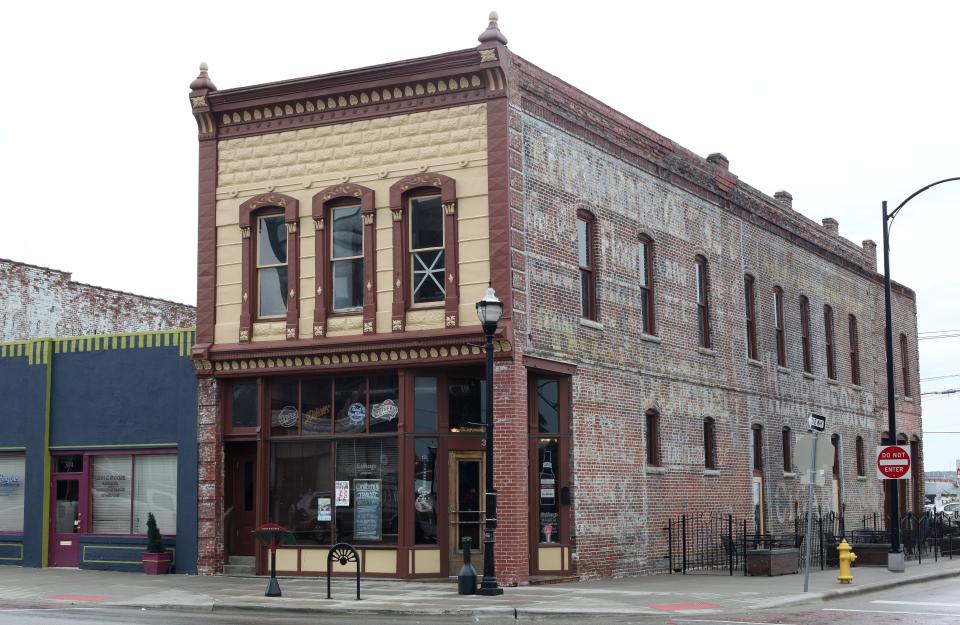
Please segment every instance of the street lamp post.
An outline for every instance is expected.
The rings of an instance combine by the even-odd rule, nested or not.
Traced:
[[[960,177],[953,177],[934,182],[914,192],[888,214],[886,201],[882,202],[883,230],[884,279],[885,311],[885,339],[889,444],[898,444],[896,420],[893,348],[891,285],[889,254],[889,230],[893,220],[906,203],[926,190],[943,183],[960,180]],[[890,521],[891,549],[888,559],[888,570],[901,572],[905,569],[904,557],[901,550],[900,537],[899,485],[897,480],[891,480],[890,499],[891,517]]]
[[[495,542],[494,533],[496,526],[496,493],[493,480],[494,462],[493,445],[494,413],[493,376],[494,372],[493,359],[493,338],[503,311],[503,302],[497,298],[492,287],[488,287],[484,296],[475,306],[486,338],[486,394],[485,437],[486,471],[485,487],[486,491],[486,508],[484,538],[484,557],[482,582],[478,594],[489,596],[502,595],[503,591],[496,580],[495,567]]]

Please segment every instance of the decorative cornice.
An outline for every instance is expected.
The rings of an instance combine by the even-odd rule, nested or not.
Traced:
[[[375,364],[394,365],[410,362],[434,362],[441,363],[452,360],[466,360],[477,361],[485,352],[479,344],[463,343],[449,346],[386,348],[372,347],[319,355],[262,356],[250,357],[235,357],[213,360],[196,361],[198,371],[213,371],[214,375],[228,374],[235,372],[253,373],[274,372],[278,370],[299,370],[334,369],[354,365],[361,366]],[[494,341],[494,352],[502,354],[512,352],[512,345],[506,340],[498,339]]]
[[[215,121],[220,137],[225,137],[276,131],[293,127],[317,125],[330,121],[342,122],[344,117],[355,115],[378,116],[395,112],[407,112],[422,105],[433,107],[440,105],[461,105],[468,101],[504,95],[506,83],[501,67],[490,67],[451,75],[343,91],[276,101],[226,110],[214,101]]]

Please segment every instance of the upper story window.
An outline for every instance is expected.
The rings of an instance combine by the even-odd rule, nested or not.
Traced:
[[[440,195],[428,195],[409,198],[410,228],[410,250],[412,302],[418,304],[440,302],[444,300],[445,292],[444,228],[443,211]]]
[[[591,214],[581,210],[577,214],[577,227],[578,259],[580,279],[580,292],[581,314],[583,318],[593,320],[597,319],[596,306],[596,278],[594,253],[595,229],[595,222]]]
[[[263,318],[281,317],[287,313],[288,288],[287,227],[282,212],[258,216],[257,221],[257,252],[256,265],[258,317]]]
[[[639,261],[640,313],[642,332],[649,335],[655,334],[655,324],[653,290],[653,244],[651,238],[641,234],[638,245]]]
[[[755,278],[747,273],[744,277],[745,306],[746,326],[747,352],[747,358],[754,360],[758,359],[757,337],[756,328],[755,286]]]
[[[754,472],[763,472],[763,450],[762,425],[758,424],[751,425],[752,445],[753,467]]]
[[[705,469],[713,470],[717,468],[716,437],[716,425],[715,421],[711,416],[704,419],[704,463]]]
[[[646,440],[647,438],[646,460],[648,466],[661,466],[661,460],[660,423],[660,414],[656,411],[652,409],[645,412]]]
[[[439,173],[427,172],[403,178],[390,186],[390,209],[393,220],[392,230],[394,279],[390,329],[394,332],[405,332],[408,311],[412,307],[442,308],[444,328],[459,327],[459,283],[457,196],[455,179]],[[373,231],[370,227],[369,247],[374,248]],[[373,259],[373,249],[366,251],[367,259]],[[505,314],[509,314],[509,298],[505,303]],[[499,288],[494,277],[493,286]],[[370,310],[374,309],[372,296]],[[373,296],[368,284],[367,291]]]
[[[848,329],[850,349],[851,383],[860,386],[861,380],[858,331],[856,316],[850,314],[848,320]]]
[[[285,336],[286,340],[297,340],[299,328],[299,240],[298,236],[299,204],[298,199],[279,193],[268,193],[251,197],[239,206],[239,224],[241,236],[241,304],[238,340],[243,343],[253,340],[254,324],[257,320],[284,321]]]
[[[711,347],[709,308],[709,282],[707,262],[706,258],[700,254],[695,257],[695,280],[698,326],[698,337],[700,347],[707,348]]]
[[[864,442],[862,436],[856,436],[856,454],[857,476],[865,476],[865,457]]]
[[[783,290],[779,287],[775,287],[773,291],[774,317],[775,339],[776,344],[777,362],[778,366],[787,367],[785,340],[785,330],[783,300]]]
[[[330,210],[330,219],[332,290],[332,307],[334,312],[358,311],[363,305],[364,260],[363,231],[361,215],[361,207],[358,203],[344,206],[334,207]]]
[[[372,189],[351,183],[342,183],[324,189],[312,197],[312,214],[316,235],[314,239],[315,277],[314,288],[316,294],[313,319],[313,338],[326,337],[329,314],[362,314],[362,327],[364,335],[376,333],[376,262],[374,193]]]
[[[783,467],[783,471],[786,473],[793,473],[792,442],[792,433],[790,427],[784,427],[782,431],[782,445]]]
[[[833,311],[831,305],[824,305],[824,322],[825,350],[827,370],[827,377],[832,380],[836,379],[834,340],[834,328]]]
[[[812,374],[812,358],[810,336],[810,320],[809,301],[807,297],[801,295],[799,299],[801,326],[802,355],[804,372],[808,374]]]
[[[910,375],[908,349],[908,341],[905,333],[901,333],[899,342],[900,346],[901,365],[902,373],[902,395],[905,397],[911,397]]]

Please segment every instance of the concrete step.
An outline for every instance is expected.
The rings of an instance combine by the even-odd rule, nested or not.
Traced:
[[[238,565],[255,566],[255,556],[244,556],[232,555],[228,557],[228,564],[233,565]]]
[[[224,567],[224,575],[233,576],[255,576],[255,565],[247,565],[225,564]]]

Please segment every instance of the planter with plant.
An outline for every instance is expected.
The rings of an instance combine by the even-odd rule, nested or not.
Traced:
[[[162,543],[162,539],[153,514],[148,512],[147,529],[147,550],[141,555],[145,573],[153,575],[157,575],[166,574],[171,566],[172,558],[172,553],[167,551]]]

